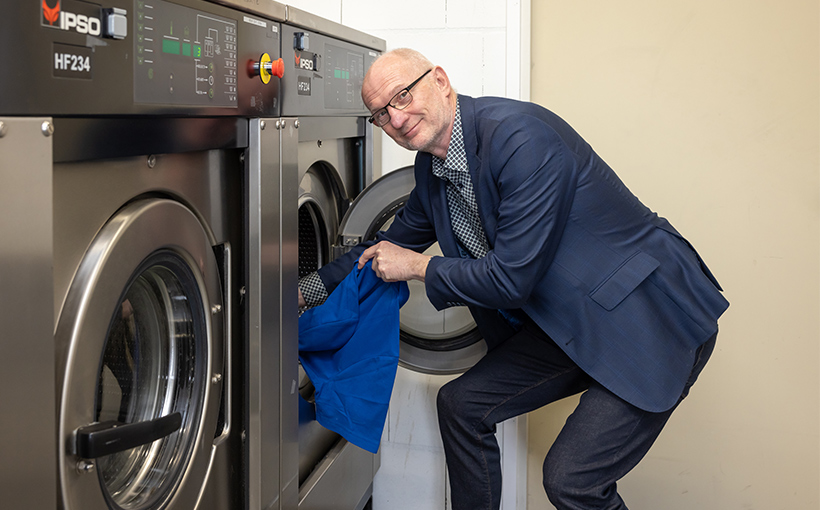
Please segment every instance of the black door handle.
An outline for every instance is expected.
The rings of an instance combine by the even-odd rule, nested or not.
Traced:
[[[147,444],[167,436],[179,429],[182,423],[182,417],[178,411],[169,415],[152,420],[129,424],[113,421],[100,422],[78,428],[76,432],[76,452],[80,458],[92,459],[124,451],[139,446]]]

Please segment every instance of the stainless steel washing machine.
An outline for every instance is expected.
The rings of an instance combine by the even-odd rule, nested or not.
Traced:
[[[351,202],[370,182],[374,173],[374,153],[378,158],[371,125],[365,121],[369,114],[361,98],[361,87],[366,70],[385,48],[385,41],[288,6],[287,20],[282,26],[282,57],[285,63],[285,75],[281,81],[281,133],[289,140],[282,142],[282,202],[283,246],[297,248],[282,252],[282,284],[291,302],[283,302],[282,337],[289,363],[283,366],[283,381],[290,379],[292,385],[282,385],[283,418],[292,420],[283,426],[283,449],[296,456],[296,462],[288,467],[292,482],[283,492],[283,496],[305,510],[332,508],[358,510],[368,504],[379,457],[362,450],[320,425],[316,420],[307,377],[298,365],[298,317],[295,300],[298,278],[319,268],[340,253],[337,243],[340,223]]]
[[[251,134],[260,117],[278,117],[279,23],[285,16],[285,6],[269,2],[263,12],[227,2],[223,5],[197,0],[108,0],[104,5],[77,0],[0,4],[0,177],[3,191],[0,213],[16,221],[4,227],[0,292],[3,359],[0,396],[17,411],[1,447],[9,463],[2,471],[4,505],[17,508],[108,509],[224,509],[249,508],[251,480],[260,476],[246,440],[252,416],[247,396],[249,357],[246,289],[248,285],[247,183],[250,175]],[[277,161],[253,161],[279,169]]]
[[[241,461],[236,449],[230,456],[231,393],[232,283],[231,246],[239,246],[241,239],[240,187],[235,175],[241,175],[239,150],[215,149],[179,153],[105,159],[61,159],[59,152],[53,168],[54,218],[55,344],[58,380],[58,436],[65,447],[57,449],[61,500],[65,509],[172,508],[231,508],[242,501],[236,478],[231,492],[230,463]],[[96,130],[96,120],[65,124],[54,118],[56,145],[61,129]],[[227,481],[226,491],[216,486]]]

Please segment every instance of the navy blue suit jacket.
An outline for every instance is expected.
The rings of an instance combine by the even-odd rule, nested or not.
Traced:
[[[643,409],[657,412],[669,409],[677,402],[693,366],[696,349],[717,333],[717,320],[728,306],[719,285],[692,246],[667,221],[642,205],[612,170],[564,120],[538,105],[500,98],[459,97],[468,163],[482,222],[491,250],[480,260],[462,259],[450,223],[444,182],[431,174],[432,155],[418,152],[415,164],[416,187],[389,229],[378,237],[421,252],[437,240],[445,257],[433,257],[428,266],[425,285],[429,300],[439,310],[460,302],[468,305],[491,348],[510,334],[494,310],[521,308],[587,373],[618,396]],[[349,272],[350,259],[361,254],[362,246],[319,272],[330,290]]]

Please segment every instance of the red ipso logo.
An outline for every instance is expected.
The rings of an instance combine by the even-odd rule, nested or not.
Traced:
[[[42,0],[42,15],[41,24],[43,26],[95,36],[101,36],[101,21],[99,17],[99,9],[93,10],[85,6],[90,5],[78,2],[68,2],[68,6],[64,0],[56,0],[56,4],[52,7],[47,3],[54,0]],[[78,10],[82,12],[74,12]]]
[[[44,21],[53,26],[59,18],[60,12],[60,0],[56,0],[58,1],[54,7],[49,7],[46,0],[42,0],[42,5],[43,15]]]

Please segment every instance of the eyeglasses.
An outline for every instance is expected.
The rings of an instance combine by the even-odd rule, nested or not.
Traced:
[[[382,127],[390,121],[390,115],[388,106],[398,110],[403,110],[409,106],[413,99],[410,90],[423,78],[434,69],[430,69],[423,74],[409,85],[393,96],[386,106],[379,109],[368,118],[369,122],[374,124],[379,127]]]

